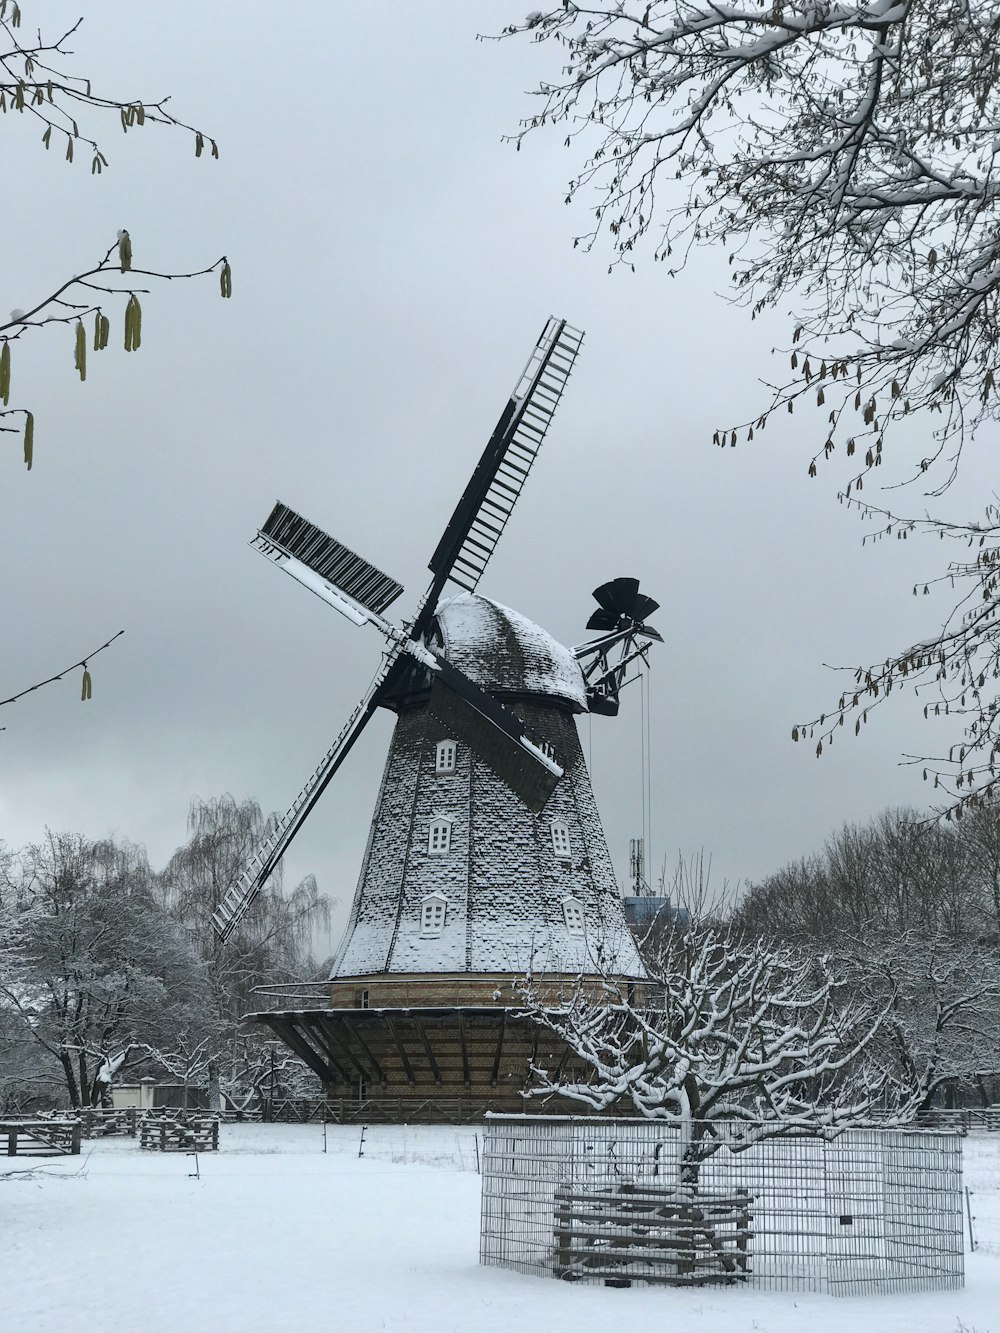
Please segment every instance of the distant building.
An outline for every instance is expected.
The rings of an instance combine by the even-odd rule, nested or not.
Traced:
[[[138,1083],[117,1085],[112,1088],[112,1104],[115,1110],[134,1108],[145,1111],[160,1108],[198,1110],[209,1109],[209,1094],[208,1087],[169,1083],[157,1083],[153,1078],[143,1078]]]
[[[623,901],[626,920],[633,932],[645,932],[655,923],[661,926],[674,925],[684,929],[689,923],[689,914],[686,909],[673,906],[668,898],[656,896],[626,896]]]

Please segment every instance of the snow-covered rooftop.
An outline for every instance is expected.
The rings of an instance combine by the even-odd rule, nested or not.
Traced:
[[[581,668],[569,649],[560,644],[542,628],[514,610],[480,595],[464,593],[440,603],[436,617],[444,644],[444,654],[450,662],[481,686],[496,694],[536,695],[563,700],[576,711],[587,711],[585,683]]]

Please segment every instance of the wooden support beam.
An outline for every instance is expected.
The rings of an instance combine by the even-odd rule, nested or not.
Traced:
[[[506,1011],[501,1011],[500,1022],[497,1040],[496,1050],[493,1063],[491,1077],[491,1086],[496,1087],[505,1034]]]
[[[461,1049],[464,1086],[469,1087],[471,1083],[466,1037],[464,1016],[459,1009],[458,1014],[458,1027]]]
[[[413,1012],[410,1010],[410,1015],[420,1037],[436,1084],[441,1085],[441,1076],[425,1030],[419,1019],[413,1016]]]
[[[382,1014],[401,1059],[408,1082],[412,1085],[416,1082],[409,1059],[396,1027],[392,1020],[387,1014]]]
[[[334,1071],[324,1062],[323,1055],[314,1048],[303,1034],[299,1033],[293,1024],[277,1014],[270,1014],[266,1022],[295,1054],[306,1063],[308,1067],[324,1081],[329,1081]]]
[[[351,1082],[347,1073],[338,1060],[328,1040],[321,1017],[310,1015],[311,1023],[306,1023],[303,1015],[303,1026],[307,1027],[313,1040],[320,1048],[334,1072],[334,1082],[338,1080],[346,1084]]]
[[[336,1047],[348,1060],[354,1067],[360,1077],[367,1082],[373,1081],[370,1071],[358,1060],[350,1046],[338,1029],[342,1020],[338,1018],[330,1018],[324,1026],[324,1032],[331,1047],[336,1043]],[[329,1011],[332,1016],[334,1011]]]
[[[381,1083],[388,1083],[387,1075],[381,1067],[362,1036],[352,1023],[344,1016],[340,1021],[348,1034],[361,1048]]]

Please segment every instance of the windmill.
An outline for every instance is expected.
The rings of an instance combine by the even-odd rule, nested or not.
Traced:
[[[477,593],[478,585],[538,454],[580,349],[583,335],[561,320],[549,319],[429,562],[431,581],[411,622],[395,625],[385,614],[404,588],[381,570],[279,502],[250,545],[357,626],[373,626],[387,642],[377,675],[285,815],[276,824],[212,917],[221,941],[231,935],[378,708],[393,710],[397,720],[348,927],[333,964],[328,1005],[312,1009],[297,1003],[253,1015],[273,1029],[334,1089],[359,1097],[398,1095],[427,1106],[450,1094],[481,1106],[518,1103],[528,1064],[538,1059],[538,1037],[517,1020],[518,986],[527,972],[558,984],[583,974],[613,974],[640,983],[645,973],[628,930],[573,719],[578,712],[616,713],[630,669],[660,635],[644,623],[657,607],[633,579],[617,578],[595,590],[598,606],[588,625],[599,637],[570,650],[518,613]]]

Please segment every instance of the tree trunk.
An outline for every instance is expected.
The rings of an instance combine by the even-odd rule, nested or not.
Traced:
[[[58,1056],[63,1069],[70,1100],[71,1107],[76,1108],[80,1107],[81,1103],[79,1087],[74,1071],[72,1061],[68,1053],[64,1051]]]
[[[208,1066],[208,1103],[210,1111],[217,1112],[221,1109],[221,1101],[218,1064],[216,1060],[211,1060]]]

